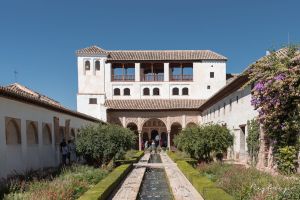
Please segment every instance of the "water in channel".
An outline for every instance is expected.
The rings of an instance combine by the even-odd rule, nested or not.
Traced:
[[[171,200],[173,199],[169,186],[165,172],[164,168],[147,168],[144,177],[138,196],[137,200]],[[159,154],[151,154],[150,158],[149,163],[160,163],[162,162]]]

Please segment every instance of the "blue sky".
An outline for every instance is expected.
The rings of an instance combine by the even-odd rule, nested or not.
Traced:
[[[300,0],[253,0],[249,1],[233,0],[153,0],[149,1],[141,0],[109,0],[104,1],[94,0],[2,0],[0,6],[0,85],[6,85],[15,81],[13,70],[18,72],[17,78],[18,82],[57,100],[69,108],[76,109],[77,77],[75,50],[96,44],[105,49],[210,49],[228,57],[227,71],[233,73],[241,72],[246,66],[260,57],[269,49],[279,48],[287,42],[289,33],[290,42],[300,44],[300,12]]]

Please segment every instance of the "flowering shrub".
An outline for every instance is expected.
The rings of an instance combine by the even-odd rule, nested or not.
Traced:
[[[300,65],[296,63],[292,60],[297,54],[297,48],[291,47],[280,50],[278,53],[274,52],[270,55],[260,60],[256,63],[252,65],[248,72],[250,80],[249,84],[253,84],[254,86],[252,90],[252,104],[259,113],[259,121],[264,127],[267,136],[274,141],[275,147],[275,151],[282,147],[289,146],[297,146],[297,139],[300,128]],[[279,165],[283,162],[279,162],[277,164]]]

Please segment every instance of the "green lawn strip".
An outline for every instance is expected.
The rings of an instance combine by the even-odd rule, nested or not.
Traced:
[[[80,200],[103,200],[107,199],[112,192],[120,183],[126,176],[132,168],[132,164],[123,164],[125,165],[121,165],[113,170],[107,177],[103,179],[97,184],[92,188],[83,194],[79,199]]]
[[[214,182],[213,182],[205,176],[201,175],[199,171],[194,168],[190,163],[194,163],[194,160],[185,158],[183,160],[179,158],[176,154],[177,153],[168,152],[168,154],[173,161],[176,162],[178,167],[183,173],[195,188],[203,197],[206,200],[233,200],[233,197],[220,188],[217,187]]]

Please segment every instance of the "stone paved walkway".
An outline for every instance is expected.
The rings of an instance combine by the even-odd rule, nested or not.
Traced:
[[[188,180],[173,161],[172,161],[166,153],[160,153],[162,161],[165,166],[165,169],[174,197],[175,200],[203,200],[203,198]]]

